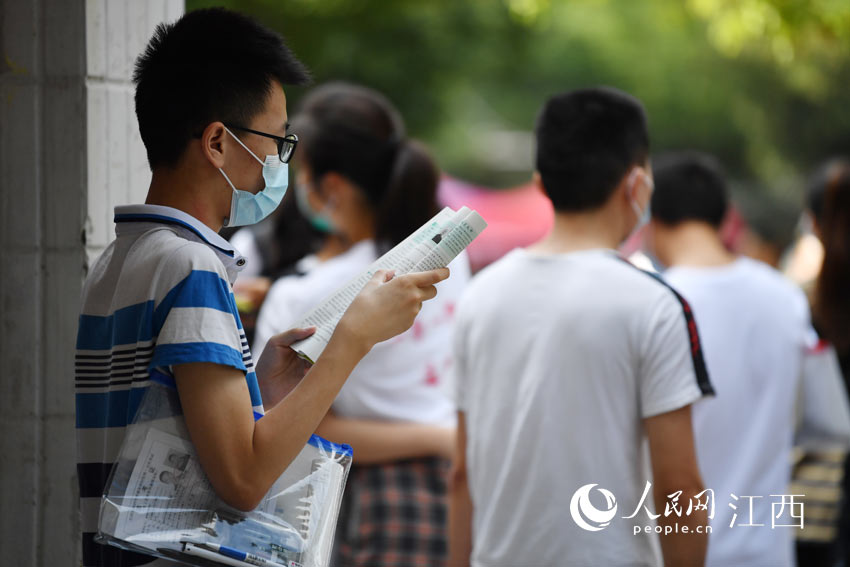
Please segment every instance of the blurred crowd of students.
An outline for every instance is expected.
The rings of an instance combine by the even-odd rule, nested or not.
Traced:
[[[472,277],[466,253],[456,259],[435,300],[426,303],[411,330],[374,348],[353,372],[317,433],[353,445],[356,464],[349,479],[338,530],[336,564],[348,566],[656,564],[765,565],[850,565],[850,520],[847,449],[850,444],[850,163],[834,159],[814,174],[808,188],[803,237],[788,248],[785,234],[769,253],[746,237],[730,250],[730,201],[727,176],[714,157],[691,151],[651,155],[646,117],[640,101],[614,89],[594,88],[565,92],[546,101],[537,123],[535,195],[555,209],[547,236],[530,246],[514,250]],[[294,160],[295,186],[270,220],[232,234],[231,243],[252,261],[233,287],[257,358],[270,336],[295,326],[304,313],[436,213],[441,173],[425,147],[406,137],[401,116],[382,94],[361,86],[333,82],[311,91],[300,104],[292,125],[301,142]],[[574,518],[579,488],[590,484],[609,490],[619,505],[616,516],[583,528]],[[771,497],[804,494],[801,526],[778,528]],[[665,515],[674,492],[684,507],[707,489],[713,490],[712,510]],[[688,524],[694,532],[664,535],[634,531],[651,520],[659,525]],[[762,505],[748,510],[750,525],[730,525],[729,518],[749,505],[742,497],[760,498]],[[638,264],[653,273],[642,273],[624,259],[621,246],[628,239]],[[646,511],[626,519],[651,485]],[[791,274],[804,273],[796,283],[778,270],[781,257]]]

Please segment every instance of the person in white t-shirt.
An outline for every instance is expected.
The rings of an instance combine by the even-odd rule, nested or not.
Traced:
[[[692,411],[698,459],[706,486],[715,492],[716,508],[707,555],[707,566],[788,566],[794,564],[793,532],[804,522],[799,494],[793,507],[787,496],[792,462],[791,454],[795,427],[795,405],[800,389],[829,388],[839,396],[826,396],[839,403],[832,412],[828,403],[818,411],[831,413],[833,428],[848,422],[846,404],[841,396],[840,374],[821,375],[801,384],[807,349],[816,342],[805,293],[767,264],[731,253],[724,246],[718,232],[727,210],[727,188],[720,166],[712,157],[694,152],[681,152],[661,157],[654,166],[656,188],[651,200],[652,216],[648,239],[655,256],[668,268],[663,275],[691,304],[700,331],[706,362],[718,396],[695,404]]]
[[[712,391],[701,357],[699,338],[686,304],[664,283],[620,258],[615,250],[645,219],[652,187],[646,119],[641,102],[615,89],[591,88],[556,95],[547,102],[538,120],[535,184],[550,198],[556,211],[553,231],[537,245],[514,251],[473,278],[458,308],[455,349],[458,399],[458,444],[450,494],[450,564],[481,566],[659,565],[700,565],[705,554],[707,514],[702,508],[682,512],[694,498],[705,499],[691,434],[690,404]],[[669,532],[659,542],[656,529]]]
[[[453,275],[434,300],[421,311],[409,332],[374,347],[358,365],[316,432],[324,438],[353,445],[355,459],[348,483],[339,523],[337,564],[346,566],[443,565],[447,554],[445,520],[447,513],[446,478],[454,446],[455,410],[451,375],[454,308],[470,275],[467,255],[462,253],[449,267]],[[313,91],[307,96],[292,127],[299,135],[299,156],[296,189],[300,207],[310,220],[351,245],[345,252],[315,264],[305,275],[280,278],[271,288],[257,320],[255,345],[260,349],[269,336],[289,328],[333,291],[363,271],[377,257],[416,230],[436,213],[437,168],[422,146],[405,139],[400,117],[387,99],[371,89],[343,84],[328,84]]]

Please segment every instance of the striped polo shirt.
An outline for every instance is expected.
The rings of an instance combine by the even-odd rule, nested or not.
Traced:
[[[75,373],[77,464],[80,493],[84,565],[138,565],[151,561],[150,557],[127,553],[92,542],[97,529],[99,504],[110,470],[118,455],[126,428],[149,384],[150,372],[155,369],[169,375],[173,364],[196,362],[210,362],[233,367],[245,372],[255,415],[262,415],[263,408],[249,347],[230,287],[246,261],[226,240],[192,216],[174,208],[152,205],[132,205],[115,208],[116,238],[94,264],[84,285],[76,348]]]

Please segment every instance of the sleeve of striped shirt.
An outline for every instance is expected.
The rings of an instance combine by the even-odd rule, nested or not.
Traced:
[[[675,410],[690,404],[704,396],[713,393],[707,377],[696,327],[687,303],[671,290],[670,294],[665,294],[651,309],[651,316],[645,337],[646,341],[641,358],[639,380],[641,411],[643,419]]]
[[[162,269],[160,278],[163,282],[154,311],[154,327],[156,342],[151,367],[166,367],[176,364],[196,362],[209,362],[230,366],[247,372],[241,323],[225,269],[214,253],[205,246],[194,243],[189,243],[173,254],[166,262]]]

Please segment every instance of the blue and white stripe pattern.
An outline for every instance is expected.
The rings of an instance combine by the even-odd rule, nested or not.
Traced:
[[[116,207],[116,238],[94,265],[84,287],[76,350],[76,400],[77,454],[83,536],[84,565],[137,565],[151,560],[95,544],[92,539],[97,529],[98,507],[109,473],[123,441],[125,427],[132,419],[149,382],[150,371],[155,368],[169,375],[171,365],[193,362],[211,362],[244,370],[255,415],[262,416],[263,408],[250,351],[230,287],[245,261],[225,240],[188,214],[166,207],[147,205]]]

